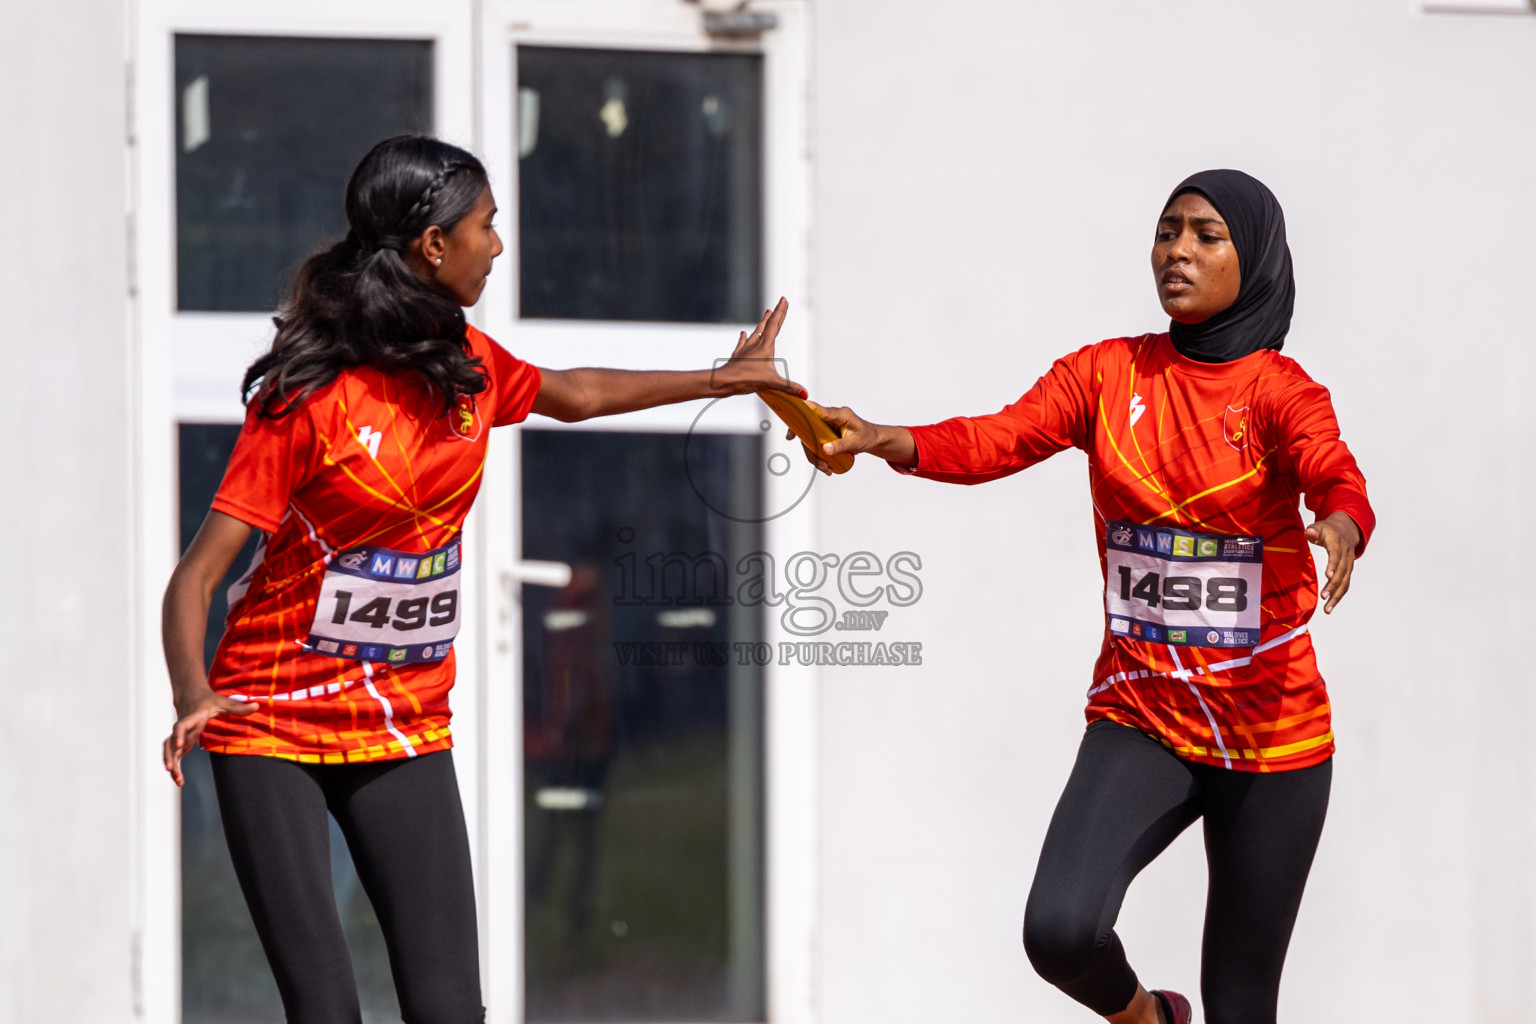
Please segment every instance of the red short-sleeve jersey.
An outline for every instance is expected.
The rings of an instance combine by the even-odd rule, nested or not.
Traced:
[[[448,697],[456,669],[451,648],[426,662],[406,663],[338,656],[307,646],[324,580],[342,553],[361,550],[420,554],[446,549],[456,568],[461,530],[479,487],[490,427],[526,419],[540,388],[540,373],[473,328],[467,330],[471,353],[482,358],[490,388],[477,396],[463,398],[445,415],[440,396],[415,375],[392,375],[366,366],[350,369],[278,420],[259,417],[251,408],[212,507],[263,532],[254,564],[231,591],[231,608],[208,680],[218,693],[259,704],[250,717],[215,717],[202,734],[203,746],[222,753],[272,755],[305,762],[335,763],[415,756],[451,746]],[[422,576],[431,573],[430,559],[423,559]]]
[[[1111,634],[1109,620],[1088,695],[1087,720],[1114,720],[1159,737],[1184,759],[1249,771],[1291,770],[1320,763],[1334,751],[1329,702],[1306,626],[1317,604],[1317,577],[1298,507],[1300,498],[1320,518],[1342,510],[1359,524],[1363,551],[1375,524],[1361,472],[1341,438],[1328,392],[1288,357],[1266,350],[1229,363],[1209,364],[1183,358],[1164,334],[1103,341],[1063,358],[1024,396],[995,415],[954,419],[912,430],[919,454],[916,475],[957,483],[978,483],[1012,474],[1069,446],[1087,451],[1101,569],[1106,565],[1106,524],[1117,521],[1213,534],[1258,536],[1264,539],[1259,643],[1248,649],[1183,646]]]

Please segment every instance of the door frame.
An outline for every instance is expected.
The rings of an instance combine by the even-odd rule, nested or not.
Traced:
[[[798,0],[756,0],[753,10],[777,15],[779,27],[747,41],[722,42],[703,32],[701,6],[679,0],[483,0],[479,27],[480,143],[497,195],[507,248],[477,310],[480,325],[523,359],[545,366],[596,365],[635,368],[706,368],[730,353],[737,327],[718,325],[523,320],[516,316],[518,270],[515,47],[521,44],[681,52],[744,52],[764,56],[764,295],[788,295],[793,306],[777,351],[791,378],[813,389],[814,304],[811,289],[810,6]],[[483,577],[489,588],[476,603],[487,617],[478,675],[483,682],[482,863],[489,865],[481,895],[489,962],[503,967],[485,976],[491,1024],[511,1024],[524,1020],[521,729],[522,664],[519,426],[494,433],[475,525],[487,560]],[[818,917],[816,672],[813,668],[772,664],[765,668],[765,981],[768,1021],[809,1024],[816,1019],[815,974]],[[763,470],[765,501],[770,508],[795,508],[764,523],[764,543],[770,552],[811,551],[815,537],[816,488],[796,505],[794,474],[778,477]],[[686,432],[709,403],[701,401],[570,425],[540,420],[539,428]],[[766,412],[759,401],[740,398],[711,414],[712,428],[755,433]],[[770,615],[764,635],[775,644],[789,636]],[[514,524],[511,530],[490,530],[492,524]]]
[[[474,63],[474,0],[442,0],[432,6],[401,0],[229,0],[214,5],[196,0],[138,0],[130,5],[128,140],[129,149],[130,323],[135,377],[129,382],[133,429],[133,612],[136,647],[131,673],[135,696],[131,729],[133,780],[132,898],[135,1011],[145,1021],[179,1024],[181,1017],[181,899],[179,794],[160,766],[160,744],[172,723],[168,678],[160,648],[160,598],[178,556],[177,425],[179,421],[240,423],[244,415],[236,390],[245,366],[271,341],[270,313],[179,312],[176,308],[176,222],[174,37],[178,34],[423,40],[433,42],[433,128],[440,137],[474,145]],[[458,718],[476,719],[476,688],[470,686],[454,703]],[[474,778],[462,778],[467,816],[477,805]]]
[[[169,684],[159,644],[160,595],[177,558],[177,422],[241,422],[238,376],[272,336],[268,314],[180,312],[175,309],[175,34],[426,39],[434,44],[434,131],[481,154],[504,196],[516,194],[512,138],[512,47],[519,43],[697,51],[722,49],[764,54],[765,293],[791,297],[791,321],[779,348],[792,378],[814,389],[814,307],[810,276],[811,172],[809,105],[811,11],[802,0],[757,0],[753,9],[777,15],[780,26],[754,42],[721,44],[702,33],[700,7],[678,0],[444,0],[431,6],[404,0],[229,0],[216,6],[193,0],[135,0],[130,13],[128,138],[131,178],[129,201],[133,437],[134,651],[132,867],[136,1014],[149,1022],[181,1021],[179,801],[159,766],[159,745],[170,725]],[[482,974],[492,1022],[522,1022],[521,675],[518,427],[493,432],[482,492],[467,525],[484,543],[465,566],[465,587],[477,600],[456,643],[461,674],[453,697],[461,790],[470,831],[480,913]],[[816,1019],[817,879],[816,671],[810,667],[766,667],[766,983],[769,1021],[808,1024]],[[624,365],[638,353],[664,351],[647,365],[705,366],[728,353],[736,331],[728,325],[551,325],[512,317],[516,246],[512,246],[469,319],[522,355],[554,365]],[[792,512],[765,523],[765,544],[776,553],[813,549],[815,489]],[[704,402],[590,423],[598,429],[685,431]],[[753,430],[762,410],[741,398],[726,415],[736,430]],[[766,500],[775,507],[793,503],[784,480],[764,474]],[[769,619],[768,640],[788,637]],[[618,351],[611,330],[626,331]]]

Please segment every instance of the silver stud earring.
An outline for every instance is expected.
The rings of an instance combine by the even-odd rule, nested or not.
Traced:
[[[438,265],[442,265],[442,258],[440,257],[435,259],[435,263]]]

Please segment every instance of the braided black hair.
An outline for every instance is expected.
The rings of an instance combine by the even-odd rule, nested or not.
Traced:
[[[274,321],[278,329],[271,348],[248,368],[242,382],[242,397],[258,403],[259,416],[283,417],[350,366],[371,365],[384,370],[417,372],[441,395],[446,413],[460,395],[480,394],[487,386],[480,359],[469,354],[463,310],[452,296],[423,281],[402,259],[407,245],[433,224],[448,232],[474,208],[488,181],[483,165],[470,153],[427,136],[400,136],[380,142],[361,160],[347,184],[345,210],[350,229],[344,240],[308,259],[298,272],[291,293]]]

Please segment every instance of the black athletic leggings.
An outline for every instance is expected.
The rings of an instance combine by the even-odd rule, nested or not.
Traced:
[[[1074,768],[1051,821],[1027,904],[1023,945],[1038,973],[1076,1000],[1103,1016],[1125,1010],[1139,985],[1113,928],[1130,881],[1187,827],[1202,815],[1209,875],[1202,954],[1201,993],[1207,1024],[1274,1024],[1284,957],[1326,813],[1332,760],[1309,768],[1279,773],[1250,773],[1182,761],[1156,740],[1136,730],[1109,722],[1096,722],[1086,730]]]
[[[345,837],[360,880],[382,926],[403,1019],[407,1024],[475,1024],[484,1020],[479,975],[476,920],[468,840],[450,750],[407,759],[345,765],[310,765],[264,756],[210,755],[222,821],[235,870],[281,995],[289,1024],[362,1024],[351,962],[332,890],[327,811],[335,817]]]

